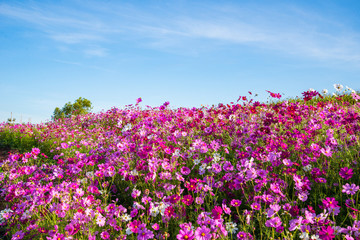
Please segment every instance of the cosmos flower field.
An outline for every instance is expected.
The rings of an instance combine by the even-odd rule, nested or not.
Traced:
[[[8,239],[47,239],[51,240],[74,239],[176,239],[180,240],[237,239],[360,239],[359,161],[360,97],[354,92],[325,99],[315,91],[303,92],[303,98],[296,101],[279,101],[280,95],[270,92],[273,102],[264,104],[242,97],[235,103],[210,107],[170,109],[168,101],[159,107],[141,107],[141,99],[123,109],[113,108],[105,112],[76,116],[40,124],[0,124],[0,138],[4,142],[16,143],[19,148],[29,150],[16,154],[12,154],[0,164],[0,179],[1,197],[6,204],[1,208],[0,221]]]

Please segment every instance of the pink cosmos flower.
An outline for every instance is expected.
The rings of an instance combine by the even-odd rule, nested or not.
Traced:
[[[104,175],[103,171],[98,170],[98,171],[95,172],[95,176],[97,176],[99,178],[103,178],[104,176]]]
[[[181,170],[181,174],[186,175],[190,174],[191,170],[187,167],[182,167]]]
[[[226,204],[222,204],[222,209],[223,209],[225,213],[229,215],[231,213],[231,209],[227,207],[227,205]]]
[[[31,154],[32,153],[34,155],[38,155],[40,153],[40,149],[38,148],[32,148]]]
[[[239,240],[252,240],[253,238],[251,234],[250,233],[242,232],[238,232],[238,234],[236,235]]]
[[[350,235],[348,234],[344,236],[345,238],[345,240],[356,240]]]
[[[351,94],[354,100],[360,100],[360,96],[355,93],[353,93]]]
[[[104,226],[106,222],[106,218],[101,215],[100,213],[97,217],[96,222],[99,226]]]
[[[139,197],[141,193],[141,191],[136,189],[133,189],[133,193],[132,191],[131,195],[134,199],[135,198]]]
[[[64,149],[68,148],[70,146],[66,143],[61,143],[61,147]]]
[[[332,152],[330,147],[328,146],[324,147],[326,148],[321,148],[320,152],[325,155],[325,156],[330,157],[332,156]]]
[[[138,213],[138,209],[134,208],[130,213],[130,215],[133,219]]]
[[[343,188],[342,192],[348,194],[354,195],[359,189],[359,186],[358,186],[354,184],[349,185],[349,183],[347,183],[341,187],[343,187]]]
[[[283,159],[283,164],[286,166],[290,167],[294,164],[293,163],[291,160],[287,159]]]
[[[204,203],[204,202],[203,198],[199,197],[196,197],[195,202],[200,205]]]
[[[12,240],[18,240],[23,239],[24,235],[24,231],[23,233],[20,229],[20,231],[18,231],[12,236]]]
[[[157,231],[158,229],[159,231],[159,224],[156,223],[152,225],[152,228]]]
[[[193,230],[189,229],[191,230],[187,229],[180,229],[179,234],[175,237],[179,240],[190,240],[194,239],[194,234]]]
[[[144,228],[140,230],[139,228],[138,234],[138,238],[136,239],[141,240],[145,240],[152,239],[154,236],[153,232],[150,230],[146,228]]]
[[[270,219],[265,222],[265,226],[270,227],[277,228],[281,226],[282,224],[282,222],[280,218],[279,217],[275,217],[271,219]]]
[[[297,219],[293,219],[289,221],[289,226],[290,224],[289,231],[293,231],[297,229],[300,229],[301,225],[303,221],[304,220],[302,216],[298,217]]]
[[[314,143],[312,143],[310,147],[311,150],[315,152],[319,151],[320,150],[320,146],[318,144]]]

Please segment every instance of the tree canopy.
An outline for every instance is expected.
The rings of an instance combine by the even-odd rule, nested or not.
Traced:
[[[79,97],[73,104],[70,102],[66,103],[62,108],[56,107],[53,113],[52,119],[55,120],[61,118],[67,118],[72,116],[73,115],[79,115],[86,114],[90,112],[92,108],[92,104],[91,101],[85,98]]]

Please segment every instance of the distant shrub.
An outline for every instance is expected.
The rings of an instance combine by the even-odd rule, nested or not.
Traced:
[[[66,103],[61,110],[59,107],[55,108],[52,118],[54,120],[56,120],[60,118],[68,118],[74,115],[79,115],[86,114],[90,112],[92,108],[92,104],[91,101],[85,98],[79,97],[72,105],[71,102]]]

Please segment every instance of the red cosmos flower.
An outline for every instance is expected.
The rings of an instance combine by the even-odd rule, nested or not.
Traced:
[[[173,216],[174,214],[174,208],[171,206],[170,206],[166,208],[164,214],[165,212],[165,216],[169,217],[169,218]]]
[[[189,206],[193,203],[193,197],[190,195],[185,195],[181,201],[186,205]]]
[[[197,182],[195,180],[191,179],[189,184],[189,182],[188,181],[185,185],[185,187],[190,191],[195,191],[197,186]]]
[[[177,203],[180,199],[180,196],[176,194],[174,195],[173,195],[168,198],[169,202],[171,202],[173,204]]]

